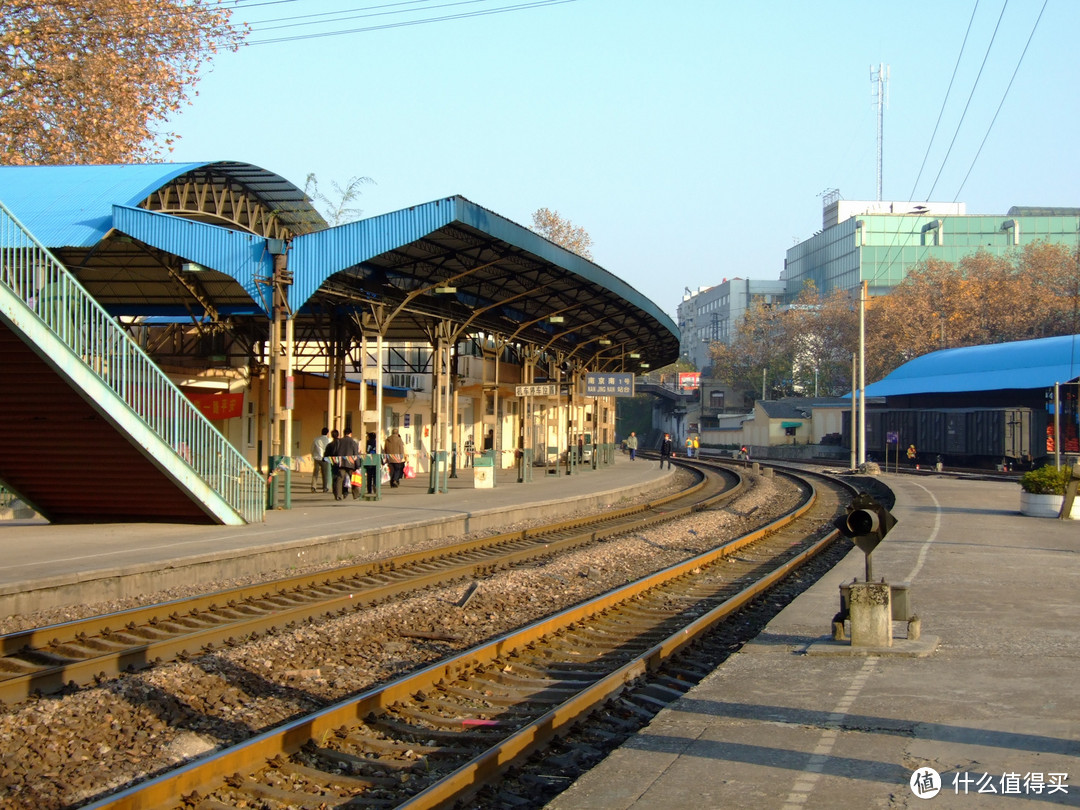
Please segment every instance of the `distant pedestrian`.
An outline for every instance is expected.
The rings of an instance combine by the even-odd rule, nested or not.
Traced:
[[[746,460],[750,460],[748,449],[744,444],[740,449],[740,458]]]
[[[352,491],[353,499],[361,497],[359,487],[352,489],[351,478],[353,472],[358,466],[360,451],[359,443],[352,435],[351,428],[346,428],[341,438],[337,440],[335,453],[338,458],[333,484],[335,500],[342,500],[347,492]]]
[[[338,457],[338,448],[340,441],[340,433],[337,429],[333,429],[330,434],[331,439],[324,451],[324,460],[330,461],[331,465],[332,475],[330,484],[331,490],[339,474]]]
[[[673,445],[669,433],[665,433],[664,438],[660,446],[660,469],[663,470],[665,460],[667,461],[668,469],[671,469],[671,458],[673,451]]]
[[[331,441],[328,427],[324,427],[320,435],[312,443],[312,458],[313,464],[311,488],[312,492],[321,491],[325,493],[330,491],[332,470],[330,462],[324,459],[326,449]],[[316,487],[321,476],[321,488]]]
[[[686,454],[687,458],[693,458],[693,441],[692,437],[688,436],[685,441],[685,446]]]
[[[699,442],[699,437],[694,436],[693,441],[693,455],[696,459],[700,457],[699,450],[700,445]]]
[[[384,443],[384,452],[387,456],[388,464],[390,471],[390,488],[397,488],[404,474],[405,460],[405,447],[398,428],[393,428],[391,434]]]
[[[465,467],[472,467],[475,453],[475,443],[472,435],[470,434],[467,438],[465,444]]]
[[[371,495],[375,494],[376,488],[376,475],[380,466],[365,464],[364,468],[366,488],[366,494]],[[366,435],[366,442],[364,451],[367,456],[371,457],[378,453],[377,440],[377,436],[375,432],[368,432]]]
[[[635,432],[631,432],[630,436],[626,441],[626,445],[629,451],[630,460],[634,461],[636,457],[636,452],[638,448],[638,440]]]
[[[913,468],[917,468],[917,452],[916,448],[914,444],[910,444],[908,448],[906,453],[909,463]]]

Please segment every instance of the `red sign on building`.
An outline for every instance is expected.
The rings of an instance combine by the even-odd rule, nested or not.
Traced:
[[[208,394],[186,393],[187,398],[209,419],[215,421],[242,416],[244,393],[218,393]]]
[[[687,390],[694,390],[700,388],[700,372],[680,372],[678,376],[679,384],[679,388]]]

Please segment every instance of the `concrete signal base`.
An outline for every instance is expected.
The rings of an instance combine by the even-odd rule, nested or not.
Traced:
[[[841,586],[841,613],[834,617],[832,641],[820,641],[810,645],[806,654],[845,655],[907,655],[922,657],[930,654],[936,649],[939,639],[935,636],[921,636],[921,618],[909,614],[908,585],[892,586],[882,580],[881,582],[853,582]],[[906,624],[906,635],[894,636],[894,624]],[[845,631],[845,618],[850,627],[850,640]]]

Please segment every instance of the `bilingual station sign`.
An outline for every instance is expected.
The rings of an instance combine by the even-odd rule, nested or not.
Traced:
[[[630,373],[585,373],[585,396],[603,396],[630,397],[634,396],[634,375]]]

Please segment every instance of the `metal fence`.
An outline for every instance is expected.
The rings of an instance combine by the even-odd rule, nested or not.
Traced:
[[[261,474],[233,447],[47,249],[43,247],[2,203],[0,203],[0,282],[18,296],[80,359],[100,379],[205,482],[248,522],[263,520],[267,485]]]

